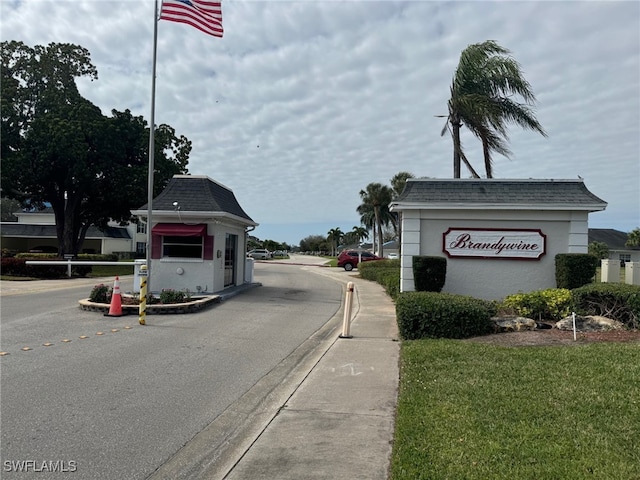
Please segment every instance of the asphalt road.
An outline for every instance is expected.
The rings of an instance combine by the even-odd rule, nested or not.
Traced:
[[[188,448],[193,439],[211,430],[216,421],[232,412],[237,404],[247,409],[246,395],[267,379],[275,385],[286,377],[301,349],[341,307],[342,285],[330,278],[308,272],[308,266],[256,263],[254,280],[263,284],[199,313],[176,315],[149,315],[146,326],[138,325],[137,316],[110,318],[98,313],[78,310],[77,301],[88,296],[90,286],[62,288],[29,294],[2,294],[0,350],[10,354],[0,357],[1,478],[61,478],[61,471],[73,471],[73,479],[146,479],[173,458],[187,463],[194,454],[201,463],[210,452]],[[21,465],[29,474],[15,472]],[[271,386],[258,391],[268,392]]]

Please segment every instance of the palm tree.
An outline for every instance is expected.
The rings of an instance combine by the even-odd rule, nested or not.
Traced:
[[[364,204],[359,205],[356,210],[359,215],[360,213],[360,219],[361,223],[367,231],[366,239],[369,236],[368,231],[370,228],[372,232],[372,239],[375,251],[376,233],[376,228],[375,215],[374,210],[372,205],[362,203]]]
[[[630,247],[639,247],[640,245],[640,228],[635,228],[635,229],[628,233],[627,242],[626,240],[625,246]]]
[[[369,236],[368,229],[364,227],[358,226],[354,226],[352,230],[352,232],[357,239],[358,243],[359,243],[363,240],[368,238]]]
[[[365,212],[368,206],[373,210],[378,237],[379,256],[383,257],[383,247],[382,228],[383,224],[389,225],[390,217],[390,213],[388,207],[392,199],[392,191],[390,187],[377,183],[370,183],[365,190],[360,190],[360,195],[363,203],[358,209],[358,212],[362,214],[360,211],[360,207],[364,207]]]
[[[332,251],[332,256],[336,256],[337,247],[340,241],[344,234],[339,227],[329,230],[327,240],[331,243]]]
[[[536,131],[546,137],[546,133],[535,117],[532,107],[536,101],[531,86],[524,78],[519,63],[509,56],[510,52],[493,41],[489,40],[481,43],[470,45],[463,51],[450,88],[451,97],[448,102],[448,110],[447,123],[442,131],[442,136],[450,127],[454,148],[454,178],[460,178],[460,166],[463,161],[475,178],[480,177],[470,164],[464,153],[460,139],[460,129],[464,125],[478,138],[482,141],[485,169],[487,178],[493,178],[492,153],[496,152],[508,158],[511,153],[507,146],[508,142],[507,123],[515,123],[523,128]],[[525,103],[519,103],[511,99],[513,95],[521,96]]]
[[[404,190],[406,183],[409,178],[415,178],[414,174],[404,171],[398,173],[391,178],[391,185],[394,199],[397,199],[401,195]],[[402,222],[401,212],[391,212],[395,220],[394,224],[395,226],[397,243],[400,251],[402,236],[401,220]]]

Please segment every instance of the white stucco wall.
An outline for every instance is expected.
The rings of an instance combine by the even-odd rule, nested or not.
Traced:
[[[152,260],[152,276],[150,283],[152,292],[158,292],[164,289],[187,290],[193,294],[197,294],[199,290],[204,293],[214,293],[224,289],[225,242],[227,233],[239,236],[236,252],[236,285],[244,283],[244,273],[246,250],[244,228],[221,223],[208,223],[208,235],[213,235],[214,239],[213,244],[214,258],[210,260],[183,258],[165,258]],[[220,257],[216,254],[220,251]]]
[[[587,253],[588,243],[588,212],[552,211],[445,210],[412,210],[403,212],[401,291],[414,291],[412,260],[413,255],[443,256],[447,258],[446,282],[442,292],[461,294],[487,299],[500,299],[509,294],[556,287],[555,276],[555,256],[559,253]],[[512,229],[538,229],[547,236],[545,254],[538,260],[463,258],[449,258],[443,250],[443,235],[449,228]]]
[[[130,252],[135,251],[135,244],[132,243],[132,239],[125,239],[107,238],[105,237],[100,241],[102,245],[100,250],[96,253],[100,253],[107,254],[117,252]]]

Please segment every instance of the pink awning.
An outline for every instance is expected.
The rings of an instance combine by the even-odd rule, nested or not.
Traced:
[[[176,223],[158,223],[152,229],[152,233],[156,235],[169,236],[205,236],[207,231],[207,224],[201,224],[191,225]]]

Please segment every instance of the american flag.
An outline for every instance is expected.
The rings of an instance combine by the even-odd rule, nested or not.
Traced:
[[[163,0],[161,8],[160,19],[188,24],[198,29],[207,34],[218,37],[223,37],[221,2],[198,0]]]

